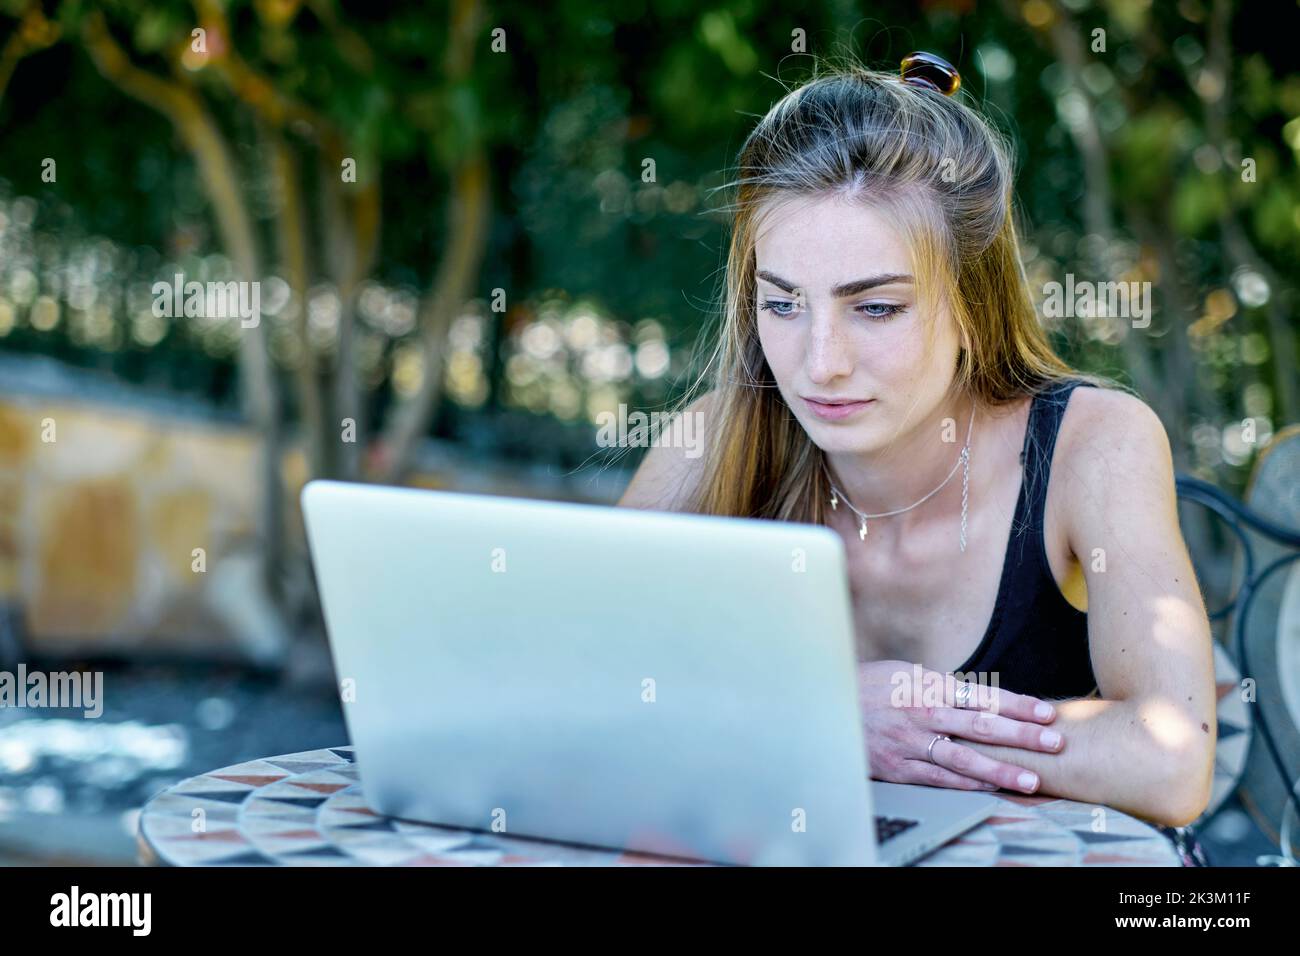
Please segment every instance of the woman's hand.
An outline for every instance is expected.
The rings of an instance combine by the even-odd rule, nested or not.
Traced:
[[[859,702],[866,732],[871,777],[884,781],[971,790],[1007,789],[1031,794],[1039,787],[1039,776],[1018,766],[992,759],[961,743],[962,739],[1057,754],[1065,744],[1060,734],[1042,726],[1055,719],[1055,708],[1045,701],[973,683],[967,700],[957,707],[958,683],[952,675],[929,671],[909,662],[893,660],[859,664]],[[936,735],[949,735],[951,740],[940,739],[931,746]]]

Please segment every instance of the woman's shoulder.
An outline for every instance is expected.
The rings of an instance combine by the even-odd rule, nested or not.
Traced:
[[[1090,485],[1096,481],[1125,482],[1135,477],[1172,474],[1171,450],[1167,432],[1157,413],[1142,399],[1124,388],[1081,382],[1071,390],[1057,439],[1056,462],[1062,465],[1066,473],[1086,480],[1081,484]]]
[[[1164,427],[1155,411],[1142,399],[1126,389],[1106,383],[1096,383],[1082,379],[1070,379],[1076,385],[1071,389],[1065,419],[1062,423],[1062,438],[1067,429],[1086,443],[1119,439],[1127,436],[1152,437],[1156,432],[1165,437]]]
[[[664,442],[650,446],[619,501],[618,506],[662,510],[681,510],[694,496],[704,473],[704,451],[708,446],[708,431],[711,419],[716,410],[717,391],[710,391],[688,403],[679,413],[690,418],[689,432],[694,436],[692,447],[686,448],[675,442]]]
[[[1013,405],[1027,407],[1051,403],[1064,410],[1058,441],[1065,439],[1067,432],[1079,432],[1090,437],[1113,426],[1148,428],[1159,423],[1158,417],[1149,405],[1127,387],[1108,378],[1081,373],[1072,373],[1046,379],[1022,392]]]

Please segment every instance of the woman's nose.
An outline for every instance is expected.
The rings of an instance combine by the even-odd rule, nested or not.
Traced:
[[[811,382],[822,384],[851,373],[853,365],[853,356],[850,348],[834,321],[828,318],[818,318],[814,315],[808,326],[808,336],[806,344],[806,374]]]

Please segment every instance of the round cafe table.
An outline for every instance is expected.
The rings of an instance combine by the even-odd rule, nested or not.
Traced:
[[[138,843],[140,862],[151,865],[425,866],[706,865],[638,853],[598,849],[386,818],[368,808],[362,795],[352,747],[337,747],[253,760],[189,778],[153,797],[140,813]],[[921,866],[1179,866],[1184,862],[1168,837],[1158,829],[1118,811],[1051,797],[1006,795],[996,815],[917,862]]]

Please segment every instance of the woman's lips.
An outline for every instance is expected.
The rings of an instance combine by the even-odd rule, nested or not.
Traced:
[[[827,404],[804,398],[805,403],[814,414],[827,421],[840,420],[855,414],[874,403],[875,399],[841,404]]]

